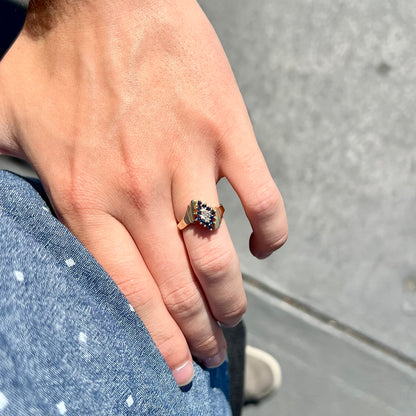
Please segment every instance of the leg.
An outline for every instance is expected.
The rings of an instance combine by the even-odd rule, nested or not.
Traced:
[[[226,365],[210,373],[195,364],[195,379],[186,392],[178,388],[169,369],[139,318],[131,309],[127,301],[110,278],[87,251],[63,225],[52,216],[45,202],[31,184],[8,172],[0,171],[0,317],[0,410],[2,415],[10,416],[35,415],[125,415],[129,414],[170,415],[230,415],[227,398],[228,390]]]

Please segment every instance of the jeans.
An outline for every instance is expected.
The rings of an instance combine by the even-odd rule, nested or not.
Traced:
[[[227,362],[215,370],[207,370],[194,363],[195,377],[189,388],[180,389],[142,322],[112,280],[76,238],[54,217],[38,182],[26,180],[9,172],[0,170],[0,416],[55,415],[95,416],[126,415],[231,415],[228,399],[228,377]]]

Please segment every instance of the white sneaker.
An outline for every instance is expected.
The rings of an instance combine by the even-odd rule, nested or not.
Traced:
[[[280,388],[282,378],[280,365],[270,354],[251,346],[246,346],[245,353],[245,365],[244,388],[244,403],[256,403],[273,394]]]

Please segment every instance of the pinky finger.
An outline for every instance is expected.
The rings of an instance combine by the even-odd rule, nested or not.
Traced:
[[[154,342],[169,366],[178,385],[186,385],[193,379],[193,361],[185,339],[180,329],[167,310],[157,286],[132,238],[123,225],[110,215],[106,214],[101,214],[95,217],[89,216],[88,223],[80,227],[73,223],[71,229],[113,279],[141,319],[149,332]],[[83,231],[76,234],[77,228]]]

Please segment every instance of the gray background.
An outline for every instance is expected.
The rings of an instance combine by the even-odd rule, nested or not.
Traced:
[[[240,216],[235,216],[238,204],[224,185],[223,198],[232,214],[227,219],[240,253],[242,267],[246,272],[291,295],[295,296],[391,345],[416,359],[416,292],[410,293],[416,283],[416,44],[416,3],[406,2],[375,1],[311,1],[299,0],[281,1],[207,0],[202,3],[219,34],[233,67],[251,116],[259,142],[274,177],[285,199],[290,230],[290,239],[282,251],[267,261],[259,262],[250,256],[247,248],[248,226],[242,230]]]
[[[283,368],[283,387],[278,397],[246,414],[313,415],[416,415],[416,218],[416,3],[407,1],[365,0],[358,1],[322,0],[202,0],[201,4],[216,29],[229,58],[249,110],[258,139],[271,171],[285,199],[290,231],[289,241],[279,252],[266,261],[258,261],[249,254],[247,243],[250,231],[238,201],[227,183],[220,183],[221,198],[231,215],[226,216],[244,271],[252,278],[247,284],[250,302],[247,316],[251,342],[264,347],[278,356]],[[257,282],[261,283],[261,290],[251,288]]]
[[[201,5],[214,25],[227,53],[249,110],[258,139],[272,173],[285,199],[290,231],[289,240],[279,252],[266,261],[257,261],[248,252],[249,227],[238,200],[225,180],[219,184],[221,199],[227,209],[226,216],[245,273],[249,304],[247,319],[250,343],[268,350],[278,358],[283,370],[283,385],[277,396],[259,405],[246,408],[244,415],[321,416],[347,415],[380,416],[416,416],[416,144],[416,3],[411,1],[363,0],[200,0]],[[0,167],[12,167],[7,159],[0,158]]]

